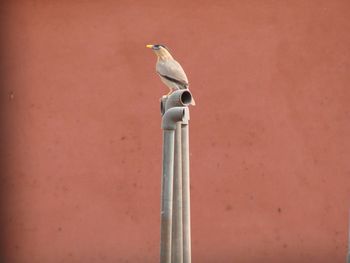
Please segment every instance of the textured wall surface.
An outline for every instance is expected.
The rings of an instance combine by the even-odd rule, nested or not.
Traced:
[[[191,109],[192,248],[193,262],[280,263],[340,263],[345,261],[350,200],[350,107],[350,2],[346,0],[322,1],[123,1],[84,1],[15,0],[1,2],[0,18],[1,32],[1,162],[1,262],[20,263],[159,262],[161,142],[159,98],[168,91],[155,74],[155,56],[145,45],[151,43],[167,44],[188,74],[197,106]]]

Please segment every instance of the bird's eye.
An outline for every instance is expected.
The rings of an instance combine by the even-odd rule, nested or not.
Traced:
[[[168,47],[164,45],[158,45],[161,47],[169,51]]]
[[[154,45],[154,47],[153,45],[154,49],[160,49],[160,45]]]

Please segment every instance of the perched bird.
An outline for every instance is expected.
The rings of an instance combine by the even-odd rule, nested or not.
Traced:
[[[179,63],[173,58],[166,46],[158,44],[154,45],[148,45],[145,47],[153,49],[153,50],[157,56],[156,71],[162,81],[166,86],[170,88],[170,91],[167,96],[171,94],[174,90],[183,89],[189,89],[189,83],[186,75],[183,69]],[[195,105],[193,98],[191,104]]]

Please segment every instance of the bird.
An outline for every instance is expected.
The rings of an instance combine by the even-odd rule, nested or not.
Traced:
[[[153,50],[157,56],[156,71],[160,78],[163,83],[169,88],[170,88],[170,92],[164,96],[169,96],[173,91],[181,89],[189,89],[189,84],[188,79],[185,72],[180,64],[173,57],[170,53],[168,48],[164,45],[160,44],[150,44],[145,46]],[[191,105],[196,105],[194,100],[192,97]]]

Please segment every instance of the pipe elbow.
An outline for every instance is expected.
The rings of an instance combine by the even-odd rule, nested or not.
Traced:
[[[171,93],[167,98],[165,104],[164,112],[171,108],[176,107],[184,107],[190,105],[192,101],[192,95],[190,91],[186,89],[180,89],[182,90],[177,90]]]
[[[165,111],[165,112],[162,118],[162,129],[165,130],[175,130],[176,128],[176,123],[179,122],[187,123],[189,118],[189,112],[187,107],[173,107]]]

